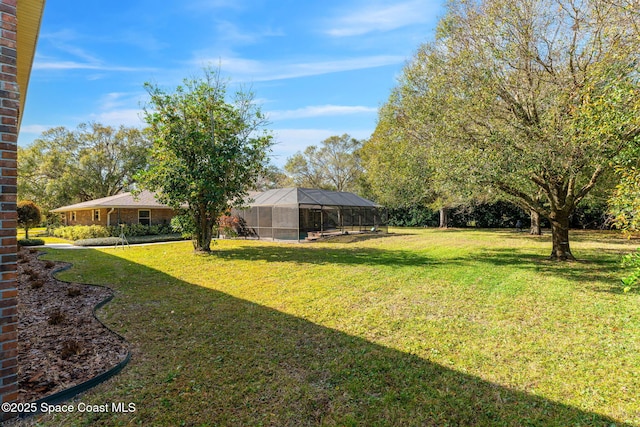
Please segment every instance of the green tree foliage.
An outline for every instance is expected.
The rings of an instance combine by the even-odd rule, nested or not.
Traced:
[[[52,128],[46,131],[27,148],[19,148],[18,157],[18,193],[20,198],[31,199],[37,202],[45,212],[61,206],[113,195],[129,190],[134,182],[133,174],[146,167],[150,142],[143,132],[135,128],[121,127],[117,129],[96,123],[81,124],[74,132],[63,127]]]
[[[640,131],[640,88],[637,69],[640,40],[634,26],[637,22],[637,16],[606,0],[453,0],[440,24],[435,42],[423,45],[405,69],[397,92],[403,106],[412,106],[401,111],[415,141],[427,141],[434,148],[430,152],[440,173],[455,179],[464,179],[496,189],[519,205],[539,213],[551,222],[553,238],[552,259],[573,259],[569,243],[569,220],[576,207],[602,178],[618,154],[638,142]]]
[[[37,226],[41,223],[42,217],[40,209],[33,201],[26,200],[18,202],[17,207],[17,220],[18,226],[23,227],[25,231],[25,238],[29,241],[29,229]]]
[[[337,191],[345,191],[358,192],[358,181],[362,171],[359,152],[363,142],[345,134],[341,136],[332,136],[322,141],[320,147],[312,146],[307,147],[303,153],[299,152],[287,160],[284,170],[291,178],[296,186],[325,189]]]
[[[370,139],[366,141],[361,151],[362,163],[365,170],[364,176],[371,196],[384,205],[397,210],[419,211],[423,208],[439,210],[439,226],[444,229],[450,222],[449,212],[454,208],[475,198],[485,200],[492,197],[485,189],[477,187],[464,173],[452,174],[450,169],[459,169],[460,164],[452,160],[446,163],[449,169],[444,168],[435,162],[444,162],[433,152],[439,148],[431,139],[425,137],[421,132],[424,128],[420,110],[416,108],[417,104],[405,93],[406,87],[402,84],[392,92],[388,102],[380,108],[377,127]]]
[[[265,169],[256,182],[253,190],[258,191],[266,191],[272,189],[283,188],[293,185],[290,179],[283,171],[273,164],[268,164]]]
[[[610,211],[613,216],[613,224],[618,228],[623,230],[628,233],[636,233],[640,232],[640,168],[632,167],[627,169],[620,169],[621,178],[612,198],[610,200]]]
[[[205,69],[203,79],[187,79],[170,94],[154,85],[144,84],[150,96],[150,105],[145,111],[145,118],[150,127],[153,145],[149,168],[139,174],[143,186],[158,193],[158,200],[178,210],[185,208],[184,214],[190,217],[194,228],[194,246],[197,251],[209,252],[213,230],[218,218],[234,206],[241,205],[263,171],[272,139],[263,127],[267,122],[254,102],[252,94],[239,91],[231,101],[227,101],[227,85],[221,79],[218,71]]]

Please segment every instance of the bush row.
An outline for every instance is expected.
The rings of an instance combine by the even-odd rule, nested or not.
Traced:
[[[169,234],[151,235],[127,237],[127,242],[130,244],[153,243],[157,242],[174,241],[185,240],[180,234]],[[115,246],[123,243],[119,237],[105,237],[101,238],[94,238],[78,240],[74,242],[74,246]]]
[[[117,226],[107,226],[94,225],[86,226],[82,225],[59,227],[52,230],[51,233],[54,237],[59,237],[65,239],[74,241],[86,239],[104,238],[111,237],[118,237],[123,231],[126,237],[171,234],[173,231],[169,225],[154,225],[130,224],[123,227]]]
[[[21,246],[40,246],[45,244],[44,240],[40,239],[37,239],[32,238],[28,239],[19,239],[17,243]]]
[[[529,212],[507,202],[498,201],[491,203],[471,203],[450,209],[448,226],[452,227],[505,228],[513,228],[519,219],[525,228],[529,228],[530,220]],[[428,207],[415,206],[404,208],[388,208],[388,225],[404,227],[420,227],[424,226],[435,227],[439,225],[439,212]],[[576,208],[570,219],[571,228],[590,229],[601,229],[609,227],[609,222],[606,203],[593,201],[584,203]],[[541,218],[541,227],[550,227],[548,220]]]

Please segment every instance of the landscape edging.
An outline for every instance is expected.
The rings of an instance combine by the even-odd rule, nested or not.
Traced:
[[[119,373],[129,362],[131,358],[131,351],[127,348],[127,354],[125,358],[115,366],[104,372],[84,382],[29,403],[34,403],[36,407],[36,412],[19,412],[17,416],[21,418],[25,418],[32,415],[36,415],[42,413],[41,409],[44,404],[55,405],[70,400],[75,397],[104,382]],[[123,342],[129,344],[124,337],[107,326],[96,316],[96,311],[112,300],[114,296],[114,291],[109,286],[90,284],[80,284],[84,286],[94,286],[108,289],[112,294],[95,305],[92,310],[92,314],[95,320],[99,322],[107,331],[115,335]],[[70,263],[66,263],[66,265],[52,270],[49,274],[52,278],[63,283],[72,284],[72,282],[55,278],[54,274],[70,269],[74,265]],[[48,252],[40,252],[37,257],[44,255]]]

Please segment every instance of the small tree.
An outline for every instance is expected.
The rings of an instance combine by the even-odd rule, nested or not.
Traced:
[[[259,177],[263,172],[272,138],[266,131],[259,131],[267,123],[253,101],[252,94],[239,91],[232,102],[226,101],[226,85],[221,79],[218,71],[205,68],[204,79],[184,79],[184,86],[177,86],[175,93],[167,93],[156,86],[146,83],[145,87],[150,95],[150,107],[145,110],[145,118],[150,127],[153,143],[149,168],[139,174],[142,186],[157,192],[159,201],[184,212],[189,216],[194,229],[193,238],[196,251],[209,252],[214,227],[219,217],[233,207],[241,205]]]
[[[29,237],[28,232],[30,228],[34,227],[40,224],[41,220],[41,215],[40,208],[32,201],[25,200],[27,201],[20,201],[17,205],[18,225],[25,229],[25,237],[28,241]]]

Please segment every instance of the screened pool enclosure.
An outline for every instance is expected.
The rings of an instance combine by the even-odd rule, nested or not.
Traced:
[[[385,208],[352,193],[300,188],[285,188],[272,190],[251,195],[251,200],[248,209],[232,211],[232,215],[243,218],[248,235],[263,239],[286,240],[303,240],[309,237],[323,234],[353,232],[387,232]]]

